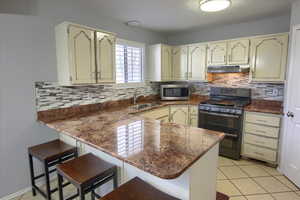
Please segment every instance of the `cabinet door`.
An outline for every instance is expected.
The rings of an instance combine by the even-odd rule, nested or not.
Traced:
[[[82,28],[75,26],[69,26],[69,38],[70,60],[70,67],[71,75],[70,79],[72,83],[76,84],[91,83],[96,83],[96,71],[95,58],[94,37],[94,31]]]
[[[208,65],[212,66],[225,65],[227,64],[227,42],[221,42],[219,43],[213,43],[209,44],[208,55]]]
[[[198,106],[194,106],[190,105],[189,108],[189,125],[193,127],[198,127]]]
[[[171,106],[170,109],[170,122],[184,125],[188,125],[188,106]]]
[[[188,77],[189,80],[195,80],[202,81],[206,80],[206,50],[207,46],[205,45],[192,45],[194,46],[189,46],[188,56],[189,58]]]
[[[164,116],[162,117],[156,119],[160,121],[163,123],[168,123],[169,121],[169,116]]]
[[[97,81],[100,82],[115,82],[115,36],[109,34],[98,32],[97,33],[97,56],[96,54],[97,60]]]
[[[233,65],[243,65],[249,64],[249,55],[250,41],[246,39],[244,40],[240,40],[230,41],[228,44],[228,64]]]
[[[287,62],[288,42],[288,35],[282,35],[278,36],[274,36],[261,38],[257,38],[252,40],[251,51],[252,60],[251,73],[251,80],[255,82],[283,82],[285,78],[285,71]]]
[[[172,51],[172,60],[173,76],[173,80],[187,80],[187,76],[188,58],[188,48],[186,47],[174,47]]]
[[[162,45],[161,62],[161,77],[162,81],[168,81],[172,80],[172,49],[171,47],[166,45]]]

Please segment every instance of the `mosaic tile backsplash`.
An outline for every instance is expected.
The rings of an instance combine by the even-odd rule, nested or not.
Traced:
[[[79,105],[83,105],[101,103],[108,101],[114,101],[132,98],[135,92],[139,96],[159,95],[160,83],[146,83],[138,87],[126,87],[118,85],[100,85],[78,86],[60,86],[56,83],[50,82],[35,82],[36,99],[37,111],[41,111],[60,108],[65,108]],[[214,86],[227,87],[237,87],[252,88],[252,99],[267,100],[283,101],[284,91],[284,84],[249,84],[249,74],[242,74],[238,73],[236,74],[215,74],[209,77],[210,81],[209,83],[194,82],[190,83],[192,94],[209,95],[210,87]]]
[[[135,92],[137,96],[142,96],[157,95],[159,92],[159,83],[147,83],[137,87],[127,87],[116,85],[99,85],[77,86],[60,86],[56,83],[50,82],[36,82],[35,85],[36,99],[37,111],[41,111],[60,108],[65,108],[79,105],[83,105],[101,103],[108,101],[115,101],[123,99],[127,99],[132,98]]]
[[[210,74],[208,78],[209,79],[209,83],[193,83],[191,86],[193,93],[203,95],[209,95],[210,89],[210,87],[214,86],[221,87],[237,87],[248,88],[252,89],[252,99],[265,100],[283,101],[284,97],[284,84],[277,84],[255,83],[249,83],[249,73],[227,73],[222,74]]]

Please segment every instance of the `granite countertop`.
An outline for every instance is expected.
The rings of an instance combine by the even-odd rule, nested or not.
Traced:
[[[136,114],[132,114],[132,110],[128,107],[124,107],[113,110],[107,110],[90,113],[83,116],[78,116],[49,122],[40,119],[41,122],[61,133],[66,134],[123,161],[151,174],[164,179],[171,179],[176,178],[182,174],[194,163],[213,147],[221,141],[224,137],[223,133],[171,123],[163,123],[159,121],[143,117]],[[183,102],[165,102],[157,107],[161,107],[173,104],[178,105],[182,104],[197,105],[200,100],[192,100]]]
[[[245,111],[256,112],[267,113],[272,114],[276,114],[283,115],[283,109],[282,102],[278,101],[260,100],[253,100],[251,104],[246,107],[245,106]]]

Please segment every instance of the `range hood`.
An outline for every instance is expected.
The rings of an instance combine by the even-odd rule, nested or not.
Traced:
[[[249,66],[242,66],[244,67],[240,66],[208,66],[207,71],[209,73],[246,73],[250,71],[250,70]]]

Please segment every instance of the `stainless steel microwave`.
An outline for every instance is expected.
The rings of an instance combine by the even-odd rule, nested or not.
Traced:
[[[161,100],[188,100],[190,95],[189,86],[187,85],[161,85]]]

